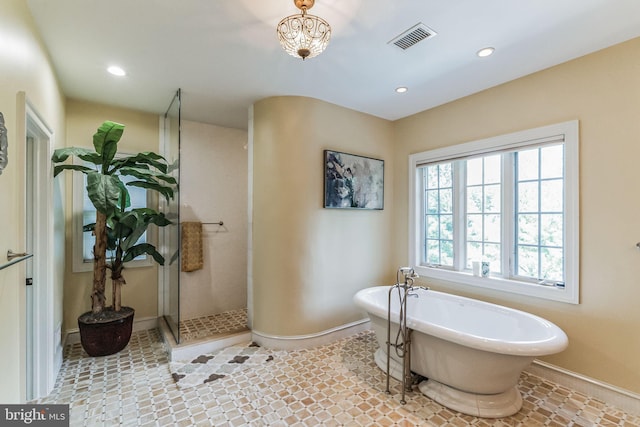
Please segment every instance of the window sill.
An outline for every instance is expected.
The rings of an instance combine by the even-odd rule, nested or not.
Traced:
[[[149,256],[146,260],[131,261],[124,264],[126,269],[135,268],[151,267],[155,264]],[[73,268],[73,273],[77,273],[93,271],[93,261],[90,262],[74,263]]]
[[[480,277],[474,276],[470,273],[449,270],[431,267],[421,266],[417,266],[413,269],[422,277],[447,281],[470,286],[476,288],[482,288],[528,296],[566,303],[575,304],[579,304],[577,292],[573,293],[570,291],[577,288],[577,283],[570,287],[561,288],[553,286],[548,286],[496,277]]]

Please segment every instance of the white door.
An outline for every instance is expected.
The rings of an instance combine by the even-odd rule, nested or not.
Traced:
[[[27,252],[33,254],[26,267],[27,276],[26,303],[26,323],[27,327],[26,348],[26,383],[27,401],[46,396],[53,388],[62,360],[60,324],[55,322],[54,309],[53,270],[53,195],[51,157],[52,133],[33,108],[25,100],[25,118],[26,122],[25,137],[27,163],[25,171],[26,197],[25,215]]]
[[[35,398],[34,387],[34,345],[35,329],[34,325],[33,280],[33,258],[26,261],[26,354],[26,397],[27,401],[31,400]],[[35,208],[34,198],[36,193],[34,179],[35,170],[34,145],[34,140],[32,136],[27,135],[26,144],[26,204],[25,208],[26,222],[26,252],[30,254],[34,254],[34,212]]]

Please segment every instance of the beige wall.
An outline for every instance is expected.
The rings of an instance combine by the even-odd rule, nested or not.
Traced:
[[[118,145],[119,152],[134,153],[142,151],[151,151],[158,152],[159,142],[159,120],[158,115],[69,99],[66,106],[67,116],[67,146],[79,146],[93,149],[92,138],[98,127],[106,120],[118,122],[125,125],[124,133]],[[67,216],[66,257],[64,304],[64,330],[77,329],[77,317],[91,308],[90,294],[92,287],[92,272],[72,273],[72,199],[71,194],[72,176],[71,172],[65,172],[68,197],[66,203]],[[157,317],[158,295],[158,279],[157,265],[149,267],[125,268],[124,275],[128,284],[122,288],[122,304],[136,309],[136,320],[151,317]],[[107,301],[110,305],[110,283],[107,283]]]
[[[625,43],[395,122],[396,156],[394,182],[395,204],[397,213],[394,225],[396,264],[402,264],[408,258],[407,225],[407,156],[412,153],[573,119],[580,120],[580,251],[580,305],[571,305],[441,283],[437,288],[515,307],[543,316],[556,323],[566,331],[570,344],[566,351],[544,359],[551,363],[638,393],[640,386],[640,252],[635,247],[640,235],[640,38]]]
[[[224,226],[212,225],[203,225],[204,268],[200,270],[180,273],[180,316],[183,320],[247,307],[247,234],[248,230],[247,209],[247,136],[247,131],[187,121],[182,121],[181,130],[180,181],[181,185],[180,200],[180,221],[224,222]]]
[[[286,336],[312,334],[361,319],[365,316],[353,305],[352,298],[356,291],[368,286],[390,283],[394,274],[390,266],[392,234],[391,229],[394,178],[391,146],[392,124],[387,121],[313,99],[297,97],[274,97],[257,102],[254,106],[253,147],[253,330],[264,334]],[[323,149],[331,149],[385,160],[385,209],[378,211],[323,209]]]
[[[24,91],[29,101],[54,133],[54,146],[64,146],[64,101],[47,54],[40,40],[25,1],[21,0],[3,0],[0,15],[0,111],[4,116],[8,132],[9,148],[9,164],[0,177],[0,188],[2,216],[0,223],[0,263],[4,263],[7,250],[23,251],[25,247],[24,194],[25,156],[24,141],[17,141],[16,132],[19,120],[24,123],[25,117],[18,117],[16,93]],[[2,370],[0,377],[0,403],[17,403],[25,400],[25,277],[24,262],[0,271],[0,341],[2,348],[0,359]],[[54,258],[53,297],[54,322],[60,323],[62,313],[62,254],[50,254]],[[64,229],[56,228],[54,237],[56,249],[61,246]],[[57,203],[53,212],[56,227],[61,224],[56,220],[63,215]],[[60,197],[60,189],[56,188],[55,194]]]

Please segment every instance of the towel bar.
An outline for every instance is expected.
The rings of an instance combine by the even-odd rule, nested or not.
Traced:
[[[223,221],[218,221],[220,222],[203,222],[200,224],[205,225],[217,225],[221,226],[225,224],[224,223]]]

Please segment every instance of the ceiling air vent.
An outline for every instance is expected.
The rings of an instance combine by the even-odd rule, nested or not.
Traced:
[[[392,44],[404,50],[409,48],[422,41],[435,36],[437,33],[420,22],[387,43]]]

